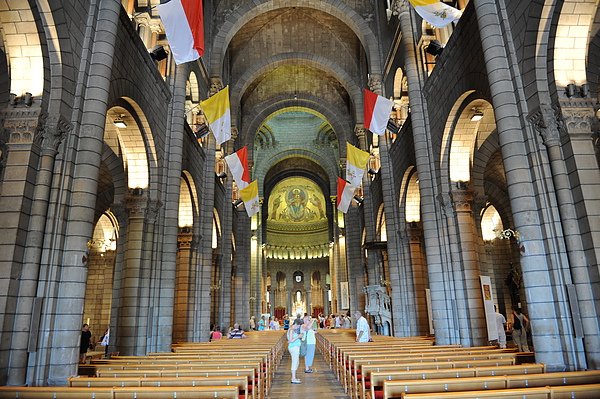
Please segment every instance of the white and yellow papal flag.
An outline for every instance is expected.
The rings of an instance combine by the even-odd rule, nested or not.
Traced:
[[[252,182],[247,186],[239,191],[242,201],[244,202],[246,211],[250,218],[260,210],[259,198],[258,193],[258,184],[256,180]]]
[[[419,15],[426,21],[435,27],[442,28],[455,21],[458,21],[462,15],[462,11],[448,5],[438,0],[409,0],[409,1]]]
[[[209,124],[210,129],[215,137],[217,144],[221,144],[231,138],[231,119],[230,112],[229,89],[227,85],[226,87],[207,99],[200,102],[200,106]]]
[[[370,154],[355,147],[348,143],[347,144],[347,151],[346,158],[347,156],[346,169],[346,180],[356,187],[360,187],[367,163],[370,157]]]

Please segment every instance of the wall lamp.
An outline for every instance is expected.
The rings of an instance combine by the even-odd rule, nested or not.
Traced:
[[[150,55],[153,60],[158,62],[168,58],[168,53],[164,48],[162,45],[157,45],[150,51]]]
[[[123,119],[123,116],[125,115],[120,115],[113,119],[113,124],[118,128],[123,128],[123,129],[127,127],[127,125]]]
[[[426,48],[425,51],[429,54],[434,56],[438,56],[443,52],[444,48],[439,41],[435,40],[432,40]]]
[[[364,202],[364,198],[360,197],[357,194],[356,196],[355,194],[354,199],[357,203],[359,206],[363,204]]]
[[[243,200],[239,199],[238,199],[232,203],[232,204],[234,208],[238,208],[243,202]]]
[[[220,179],[225,179],[227,177],[227,173],[223,171],[219,173],[216,173],[216,177]]]
[[[372,168],[369,168],[368,170],[368,174],[374,176],[372,175],[376,175],[378,172],[378,171]]]
[[[480,121],[483,117],[484,116],[483,112],[479,109],[477,108],[473,108],[473,113],[470,119],[472,122],[476,122]]]

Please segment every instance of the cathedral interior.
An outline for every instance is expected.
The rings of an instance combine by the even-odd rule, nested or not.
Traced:
[[[531,322],[530,341],[536,360],[551,370],[600,369],[600,8],[597,0],[461,0],[444,2],[463,11],[460,19],[440,29],[423,20],[406,0],[203,0],[205,50],[197,61],[175,64],[158,10],[159,0],[0,0],[0,385],[60,385],[77,372],[82,323],[89,324],[96,340],[110,326],[110,351],[131,356],[169,350],[174,342],[207,342],[213,324],[225,331],[236,322],[247,330],[250,317],[364,312],[375,334],[394,337],[435,336],[436,344],[474,346],[488,344],[487,306],[494,303],[510,324],[513,310],[521,309]],[[250,218],[224,158],[246,145],[252,180],[258,181],[260,211]],[[362,181],[346,214],[337,208],[338,179],[346,174],[348,143],[370,154]],[[230,95],[231,139],[218,145],[199,104],[228,85]],[[394,102],[387,131],[379,137],[365,127],[362,90],[366,88]]]

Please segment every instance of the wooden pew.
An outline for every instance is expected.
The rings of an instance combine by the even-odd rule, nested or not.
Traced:
[[[183,399],[206,399],[213,398],[234,399],[238,399],[238,388],[234,386],[203,386],[201,387],[150,387],[152,388],[138,387],[108,388],[84,388],[62,387],[0,387],[0,399],[102,399],[170,399],[174,398]]]
[[[231,368],[214,369],[208,368],[189,370],[155,370],[151,371],[137,370],[117,370],[98,372],[98,379],[106,379],[127,381],[132,379],[136,380],[165,378],[170,379],[179,379],[203,377],[225,376],[230,377],[246,377],[248,384],[248,389],[253,399],[260,399],[262,397],[262,387],[255,378],[255,369]]]
[[[211,376],[207,377],[185,377],[171,378],[167,377],[147,378],[98,378],[100,377],[87,378],[75,377],[69,378],[68,383],[70,387],[84,387],[88,388],[97,387],[166,387],[193,386],[237,386],[240,394],[240,398],[247,399],[253,398],[253,392],[249,392],[249,385],[248,376]]]
[[[517,389],[527,385],[531,387],[566,386],[593,384],[600,384],[600,371],[593,371],[571,372],[553,373],[522,376],[516,375],[500,376],[453,378],[384,381],[383,399],[402,397],[403,394],[416,393],[464,392],[469,391],[506,390],[511,389],[509,381],[513,381]]]
[[[475,364],[481,366],[492,365],[496,366],[501,365],[510,365],[515,364],[515,359],[514,354],[507,354],[501,353],[497,354],[493,354],[469,356],[464,356],[460,355],[452,356],[430,356],[410,358],[402,357],[397,358],[393,357],[378,358],[376,359],[370,358],[366,360],[360,359],[355,360],[353,370],[348,371],[344,386],[352,397],[357,397],[356,390],[358,383],[362,381],[362,374],[361,367],[364,365],[387,364],[394,364],[398,365],[397,369],[407,364],[413,364],[417,363],[438,365],[442,368],[450,368],[463,367],[459,364],[465,364],[465,367],[473,367],[469,364]],[[460,366],[445,367],[444,363],[451,363]],[[428,365],[420,368],[430,368]]]
[[[434,393],[414,394],[409,394],[403,393],[397,398],[410,399],[574,399],[596,399],[599,397],[598,392],[600,392],[600,384],[586,384],[582,385],[576,385],[555,387],[523,388],[483,391],[438,392]]]
[[[452,378],[481,377],[501,375],[511,375],[520,376],[526,378],[530,374],[540,374],[545,372],[545,366],[542,364],[529,364],[527,365],[517,365],[494,367],[483,367],[463,368],[445,369],[439,370],[385,371],[381,370],[377,365],[369,365],[363,366],[362,379],[359,388],[361,394],[360,398],[373,399],[379,399],[383,398],[383,386],[385,381],[400,380],[418,380],[446,378]]]

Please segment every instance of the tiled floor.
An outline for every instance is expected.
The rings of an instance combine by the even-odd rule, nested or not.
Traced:
[[[313,365],[314,373],[310,374],[304,373],[304,358],[300,358],[300,365],[298,370],[297,377],[301,379],[302,384],[291,384],[291,371],[290,373],[291,360],[288,352],[286,352],[276,372],[271,389],[267,398],[270,399],[288,399],[300,395],[305,398],[309,397],[327,399],[349,399],[342,386],[328,366],[325,362],[321,354],[317,351]]]

